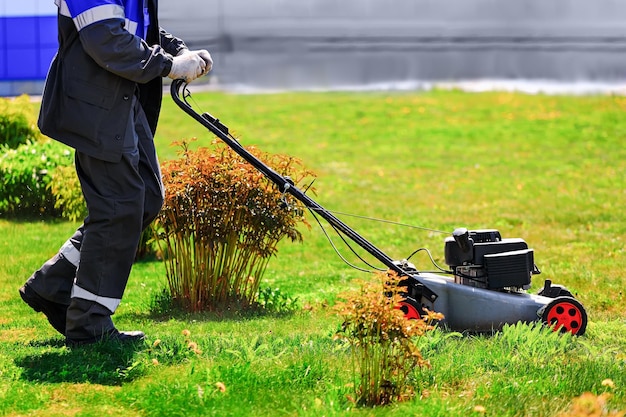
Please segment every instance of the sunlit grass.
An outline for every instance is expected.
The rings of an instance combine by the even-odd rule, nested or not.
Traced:
[[[609,394],[607,410],[626,410],[626,278],[624,274],[626,221],[622,210],[626,205],[626,100],[622,97],[557,97],[499,93],[469,94],[453,91],[422,93],[340,93],[260,95],[193,94],[199,107],[226,122],[244,145],[255,145],[264,151],[292,155],[317,174],[315,199],[329,209],[450,232],[457,226],[498,228],[505,237],[523,237],[535,251],[535,261],[543,273],[534,277],[534,292],[546,278],[569,287],[587,308],[590,320],[585,337],[561,337],[536,327],[512,326],[495,337],[434,332],[420,340],[422,353],[433,367],[413,373],[416,399],[396,406],[356,410],[346,396],[353,391],[348,353],[331,340],[340,322],[330,307],[341,293],[368,275],[352,270],[336,257],[319,229],[303,230],[304,243],[281,242],[277,256],[270,261],[261,286],[277,287],[300,300],[301,311],[282,317],[241,315],[237,312],[164,315],[149,314],[151,302],[167,284],[162,262],[140,262],[134,267],[123,302],[113,319],[121,329],[142,329],[149,335],[146,344],[136,351],[101,349],[70,352],[44,318],[24,305],[16,292],[25,279],[63,243],[78,224],[45,220],[26,222],[0,221],[0,415],[61,415],[224,416],[275,415],[452,416],[485,415],[510,416],[554,416],[573,407],[574,399],[588,392],[595,396]],[[342,216],[343,220],[396,259],[405,257],[419,247],[428,247],[443,266],[443,234]],[[174,158],[177,150],[168,143],[196,136],[196,144],[209,146],[212,137],[166,98],[157,139],[161,160]],[[427,257],[418,254],[413,260],[420,269],[433,269]]]

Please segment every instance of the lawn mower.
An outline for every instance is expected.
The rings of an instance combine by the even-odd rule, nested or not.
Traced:
[[[469,230],[465,228],[457,228],[445,238],[444,247],[446,269],[439,267],[437,272],[420,272],[408,260],[394,260],[344,223],[330,211],[325,209],[295,185],[291,179],[279,174],[246,150],[229,132],[229,128],[217,118],[206,112],[198,113],[189,102],[191,95],[184,80],[174,80],[171,85],[171,94],[174,101],[181,109],[201,124],[276,185],[282,193],[289,194],[301,202],[315,217],[320,216],[347,242],[345,237],[355,243],[390,270],[402,277],[403,299],[398,307],[408,319],[419,319],[424,313],[424,309],[441,313],[446,317],[440,323],[453,331],[472,332],[491,332],[500,330],[505,324],[540,321],[558,331],[580,335],[584,334],[587,324],[587,314],[582,304],[564,287],[545,280],[543,287],[537,294],[528,293],[532,276],[541,273],[534,262],[534,252],[522,238],[503,238],[497,229]]]

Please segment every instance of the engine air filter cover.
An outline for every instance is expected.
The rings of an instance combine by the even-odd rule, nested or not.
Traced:
[[[484,260],[488,278],[487,287],[490,289],[499,289],[507,287],[522,287],[530,284],[531,278],[531,274],[534,268],[534,254],[533,249],[523,249],[519,250],[485,255]]]

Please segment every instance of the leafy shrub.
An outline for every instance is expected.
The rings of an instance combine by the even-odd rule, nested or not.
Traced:
[[[82,220],[86,216],[87,211],[80,184],[73,164],[71,165],[65,165],[57,166],[50,174],[51,179],[47,186],[53,196],[54,202],[54,208],[63,218],[72,221]]]
[[[42,138],[36,125],[34,113],[28,97],[24,95],[14,99],[0,98],[0,147],[6,147],[14,149],[23,144],[33,143]]]
[[[57,215],[59,210],[55,208],[55,199],[49,185],[51,181],[51,171],[60,166],[65,166],[73,164],[73,158],[69,148],[57,142],[48,140],[22,145],[14,149],[6,149],[0,157],[0,215],[18,215],[22,216],[37,215]]]
[[[432,323],[443,318],[441,314],[429,312],[421,320],[409,320],[404,317],[404,313],[397,307],[403,298],[401,294],[406,288],[398,285],[401,281],[395,272],[377,274],[379,282],[363,284],[358,292],[343,294],[343,300],[337,306],[340,316],[344,319],[337,336],[347,342],[351,348],[354,374],[354,401],[357,405],[368,406],[384,405],[409,399],[414,396],[414,391],[408,382],[410,373],[417,368],[429,365],[422,355],[416,344],[418,338],[433,328]]]
[[[184,142],[180,159],[168,161],[161,166],[166,193],[164,206],[157,219],[158,241],[165,261],[168,283],[173,299],[185,309],[192,311],[213,310],[236,305],[245,308],[252,306],[258,293],[260,280],[271,256],[275,254],[278,242],[285,236],[296,242],[302,239],[298,224],[308,225],[304,217],[302,204],[289,196],[283,196],[274,184],[222,143],[216,143],[214,149],[201,148],[192,152]],[[268,155],[250,146],[249,151],[281,174],[290,176],[297,184],[309,175],[294,158],[280,155]]]
[[[71,152],[66,146],[48,139],[41,135],[36,125],[36,117],[28,96],[24,95],[13,99],[0,98],[0,150],[2,154],[0,161],[0,215],[18,215],[22,216],[41,215],[60,216],[71,221],[77,220],[85,216],[86,209],[79,183],[74,170]]]

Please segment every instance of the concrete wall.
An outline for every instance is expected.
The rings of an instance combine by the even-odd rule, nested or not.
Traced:
[[[162,25],[184,39],[192,46],[210,49],[215,59],[213,80],[227,87],[242,85],[258,88],[331,88],[374,84],[487,79],[516,79],[574,81],[623,82],[626,77],[626,1],[622,0],[159,0]],[[41,92],[42,80],[9,78],[10,56],[7,48],[0,55],[0,69],[5,68],[4,77],[14,81],[0,84],[0,95],[13,95],[23,92],[34,94]],[[54,7],[53,0],[0,0],[0,17],[14,17],[13,9]],[[9,40],[6,20],[0,19],[0,40]]]
[[[191,46],[208,48],[216,58],[214,74],[222,84],[244,84],[262,88],[319,88],[392,82],[459,80],[493,78],[616,82],[626,77],[626,2],[621,0],[256,0],[160,0],[162,25],[186,40]]]

